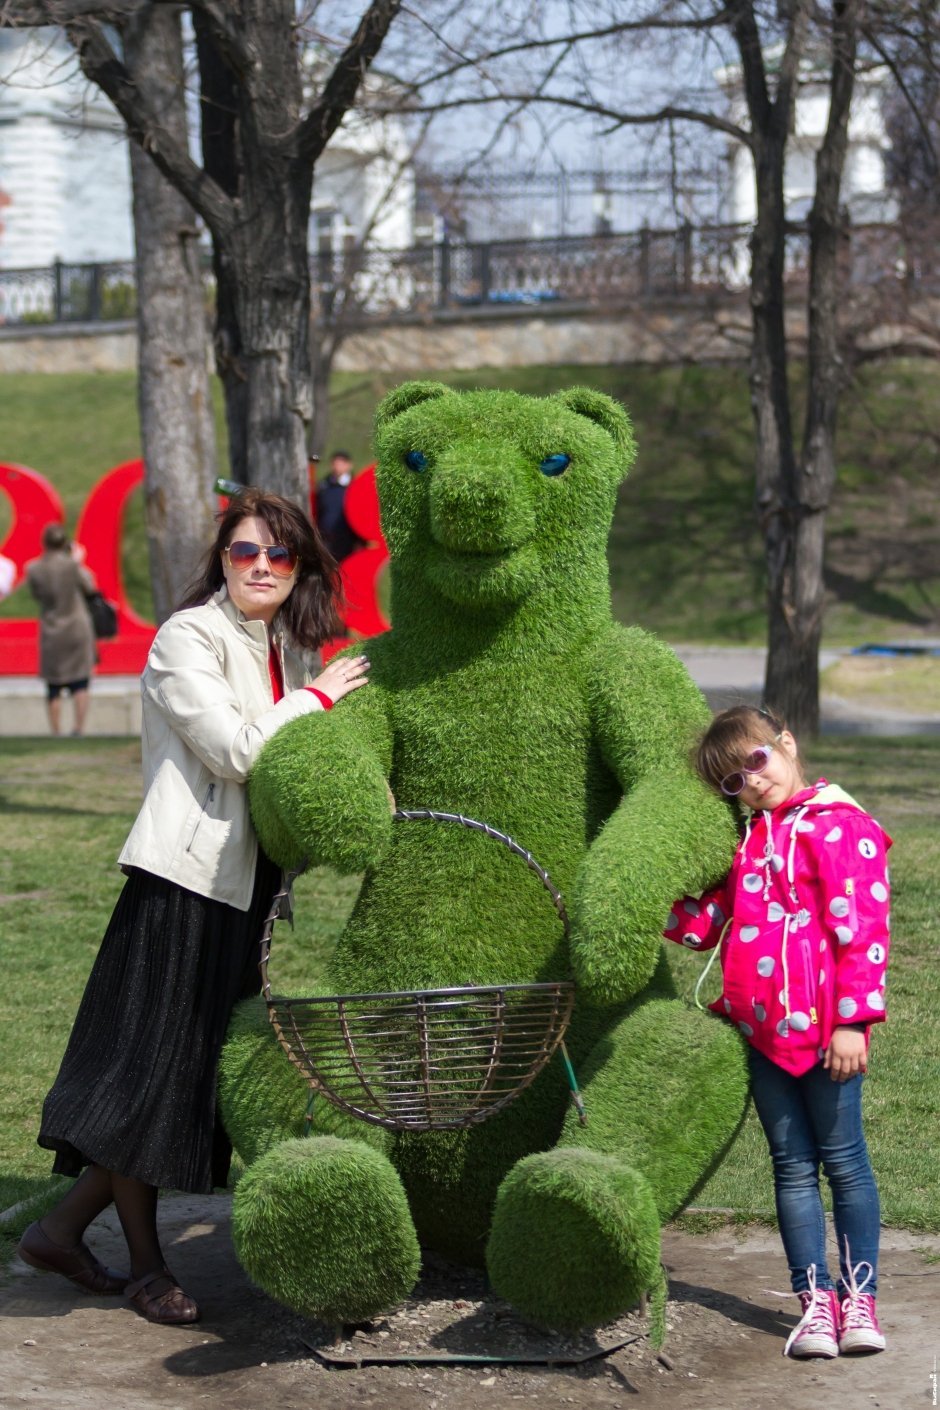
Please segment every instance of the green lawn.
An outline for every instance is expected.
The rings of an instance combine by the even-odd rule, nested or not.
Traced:
[[[676,642],[762,643],[765,635],[763,551],[753,512],[753,437],[746,374],[740,367],[543,366],[517,369],[421,373],[460,386],[506,387],[541,395],[578,382],[593,385],[623,400],[635,420],[640,456],[620,495],[609,551],[615,612],[622,621],[640,623]],[[899,360],[863,366],[843,397],[838,448],[839,482],[828,522],[826,642],[845,645],[940,634],[940,517],[936,494],[936,437],[932,411],[940,399],[940,363],[928,360]],[[135,383],[131,374],[11,375],[0,378],[4,410],[0,458],[29,465],[52,479],[62,497],[71,526],[91,485],[108,468],[139,453]],[[359,465],[371,459],[370,430],[375,405],[384,392],[409,375],[337,374],[331,390],[331,443],[348,447]],[[124,544],[125,579],[132,602],[145,616],[151,613],[140,493],[130,505]],[[0,616],[34,615],[33,605],[22,590],[0,606]],[[9,507],[0,495],[0,542],[9,519]],[[794,380],[795,422],[799,426],[801,389],[798,375]],[[215,387],[221,441],[223,419]]]
[[[139,747],[136,742],[105,740],[0,740],[0,943],[6,977],[0,1002],[0,1065],[5,1074],[0,1101],[0,1209],[48,1190],[49,1155],[34,1144],[42,1096],[53,1079],[85,980],[122,880],[113,862],[136,809],[139,796]],[[936,1015],[940,1007],[940,976],[936,965],[940,923],[940,739],[825,740],[815,750],[809,766],[846,786],[875,813],[896,840],[892,854],[894,947],[889,973],[889,1022],[875,1034],[866,1103],[872,1158],[880,1184],[886,1224],[940,1232],[940,1060],[937,1055]],[[321,870],[301,880],[296,931],[278,927],[271,964],[272,978],[280,991],[300,993],[315,982],[354,899],[355,883]],[[742,1219],[769,1215],[773,1203],[769,1164],[752,1114],[731,1153],[697,1201],[698,1205],[732,1210]],[[684,991],[690,995],[701,960],[668,945],[670,961]]]

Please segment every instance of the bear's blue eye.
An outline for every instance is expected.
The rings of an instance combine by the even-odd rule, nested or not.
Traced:
[[[562,475],[571,463],[571,457],[563,452],[547,456],[541,463],[539,467],[542,474],[552,477]]]
[[[424,453],[418,450],[411,450],[405,454],[404,458],[406,466],[413,471],[417,473],[421,473],[427,469],[429,463],[428,458]]]

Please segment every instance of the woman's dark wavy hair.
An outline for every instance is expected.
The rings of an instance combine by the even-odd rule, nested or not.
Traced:
[[[339,609],[342,601],[338,565],[327,549],[318,531],[298,505],[282,496],[248,487],[231,499],[228,506],[220,515],[217,536],[200,571],[185,592],[176,610],[202,605],[224,584],[222,552],[233,539],[238,526],[245,518],[256,517],[262,520],[270,531],[273,541],[291,548],[297,556],[297,576],[292,591],[279,610],[275,623],[287,633],[294,645],[302,649],[315,649],[344,631]]]

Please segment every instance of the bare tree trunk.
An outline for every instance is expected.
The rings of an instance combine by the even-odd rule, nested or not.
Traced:
[[[321,356],[319,349],[312,360],[311,386],[313,413],[308,435],[309,456],[321,461],[326,454],[329,441],[331,420],[330,415],[329,394],[332,364],[332,356],[327,357]]]
[[[291,136],[300,125],[302,101],[300,70],[293,36],[291,0],[244,0],[242,14],[263,41],[263,83],[251,84],[234,72],[218,46],[210,24],[198,13],[195,18],[202,96],[204,161],[206,170],[236,204],[238,219],[213,231],[216,281],[216,360],[225,395],[231,476],[239,483],[252,483],[307,503],[307,428],[311,414],[309,350],[309,276],[307,240],[313,164],[299,160]]]
[[[330,412],[329,391],[334,358],[345,330],[334,326],[329,308],[324,307],[323,300],[318,299],[316,309],[311,320],[314,333],[311,349],[311,380],[312,418],[308,433],[309,455],[321,458],[326,454],[330,432]]]
[[[204,170],[233,201],[239,196],[239,181],[237,136],[238,86],[235,76],[221,57],[206,19],[200,10],[195,9],[192,15],[196,44],[200,85],[200,124]],[[239,483],[247,483],[247,391],[241,356],[241,337],[235,303],[234,284],[236,273],[223,255],[219,242],[213,241],[213,267],[215,279],[214,349],[216,370],[223,387],[229,458],[228,477]]]
[[[762,136],[758,161],[758,215],[751,241],[752,264],[751,293],[753,336],[750,364],[751,401],[755,424],[755,479],[757,512],[764,540],[768,599],[768,651],[764,699],[790,719],[794,664],[790,658],[788,625],[796,468],[788,377],[784,295],[784,206],[783,185],[785,131]]]
[[[135,143],[131,147],[138,300],[138,396],[145,471],[146,524],[155,613],[159,623],[169,616],[211,539],[213,527],[212,484],[216,474],[215,432],[209,388],[204,283],[201,272],[195,216],[190,206]],[[183,145],[187,142],[180,12],[176,7],[150,6],[127,21],[124,31],[125,62],[132,75],[143,74],[159,111],[161,129]]]
[[[234,298],[241,343],[241,368],[245,381],[245,481],[264,486],[305,504],[308,492],[307,429],[312,412],[309,347],[309,275],[307,236],[311,173],[293,159],[262,150],[256,155],[246,152],[244,205],[249,216],[244,226],[238,225],[219,242],[222,261],[236,270]],[[234,478],[242,478],[240,465]]]
[[[810,700],[818,700],[818,635],[814,650],[797,631],[795,604],[798,589],[796,549],[802,522],[789,390],[785,316],[785,218],[784,177],[787,138],[791,128],[807,26],[807,0],[793,0],[787,10],[788,36],[783,55],[778,61],[772,98],[752,0],[733,0],[733,29],[741,57],[744,90],[750,116],[756,185],[757,217],[751,241],[751,299],[753,338],[750,366],[751,399],[756,431],[756,505],[765,546],[768,586],[768,648],[764,698],[797,731],[817,728]],[[822,537],[815,541],[808,532],[803,535],[803,553],[822,552]]]
[[[840,217],[840,190],[847,146],[849,113],[854,85],[859,0],[836,0],[833,9],[832,62],[829,117],[823,143],[817,155],[815,195],[810,215],[807,406],[797,488],[798,505],[792,532],[792,567],[787,584],[787,638],[777,660],[769,663],[769,673],[778,671],[783,660],[792,663],[793,682],[787,711],[795,729],[809,735],[819,731],[819,651],[821,642],[824,595],[825,520],[836,479],[835,438],[839,398],[844,378],[844,363],[839,346],[838,311],[840,296],[840,247],[843,229]]]

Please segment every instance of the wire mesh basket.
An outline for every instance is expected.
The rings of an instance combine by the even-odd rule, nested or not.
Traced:
[[[263,929],[260,967],[267,1012],[282,1048],[318,1094],[359,1119],[390,1129],[417,1131],[460,1128],[478,1124],[507,1106],[532,1082],[562,1043],[574,1002],[574,985],[569,981],[298,998],[273,995],[267,971],[274,925],[296,874],[285,876]],[[563,901],[544,869],[513,839],[486,824],[457,814],[426,809],[395,812],[395,821],[429,820],[457,823],[497,839],[523,859],[548,890],[567,934],[568,920]]]

